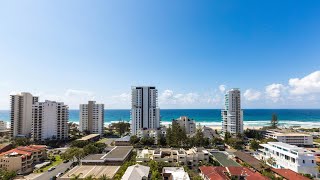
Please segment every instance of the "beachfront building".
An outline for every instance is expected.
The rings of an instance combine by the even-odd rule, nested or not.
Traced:
[[[32,96],[32,94],[25,92],[20,93],[22,94],[13,95],[9,96],[11,97],[10,119],[11,123],[10,125],[11,131],[11,136],[13,137],[22,136],[26,137],[30,137],[31,133],[32,125],[32,105],[38,102],[38,97]]]
[[[104,104],[96,104],[96,102],[94,101],[89,101],[88,104],[81,104],[80,107],[80,120],[79,127],[81,132],[87,131],[93,134],[100,134],[101,138],[103,136],[104,132]]]
[[[0,131],[8,130],[7,129],[7,122],[5,121],[0,121]]]
[[[34,164],[38,163],[47,158],[46,150],[45,146],[32,145],[30,146],[21,146],[11,150],[5,152],[0,154],[0,169],[3,169],[9,171],[14,171],[18,173],[16,174],[23,174],[32,172],[34,167]]]
[[[263,149],[259,149],[259,153],[256,157],[261,160],[265,161],[266,163],[274,168],[285,169],[290,169],[298,173],[309,174],[313,176],[317,176],[318,172],[317,166],[315,158],[314,153],[310,151],[303,148],[281,142],[269,142],[266,144],[261,144],[259,145],[263,147]]]
[[[232,134],[243,133],[243,112],[241,109],[241,94],[239,89],[235,88],[230,90],[225,94],[225,101],[224,108],[221,112],[222,116],[222,132],[224,133],[228,132]]]
[[[280,142],[298,146],[312,146],[313,144],[313,136],[308,134],[297,133],[283,132],[280,130],[267,130],[265,136],[265,138],[272,138],[277,140]]]
[[[196,133],[196,122],[192,119],[191,119],[186,116],[182,116],[177,119],[172,121],[172,123],[177,123],[181,128],[185,129],[186,134],[188,135],[192,135]]]
[[[151,160],[153,160],[159,162],[166,162],[170,163],[175,164],[185,165],[191,168],[198,166],[200,162],[204,163],[209,161],[209,153],[206,149],[198,147],[198,148],[195,147],[188,150],[185,150],[181,148],[180,149],[168,148],[163,148],[151,150],[149,149],[138,150],[136,160],[138,162],[147,162]]]
[[[136,135],[140,137],[145,136],[149,136],[156,131],[158,132],[158,131],[160,127],[160,110],[158,106],[158,92],[156,88],[155,87],[147,86],[143,86],[139,87],[132,87],[132,96],[131,119],[131,133],[132,135]]]
[[[68,123],[69,113],[68,106],[61,102],[50,101],[46,100],[45,102],[38,102],[33,105],[32,110],[32,139],[35,141],[44,141],[47,139],[64,140],[68,138]]]

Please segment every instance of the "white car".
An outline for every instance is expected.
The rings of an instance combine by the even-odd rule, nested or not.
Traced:
[[[62,174],[61,172],[57,174],[56,177],[58,177],[62,176],[63,172]]]

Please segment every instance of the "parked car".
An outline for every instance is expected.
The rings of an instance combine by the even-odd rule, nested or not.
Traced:
[[[61,172],[57,174],[56,177],[58,177],[62,176],[63,172],[62,174]]]
[[[48,173],[49,172],[55,169],[55,167],[52,167],[48,169]]]
[[[69,160],[64,160],[63,163],[65,163],[69,162]]]

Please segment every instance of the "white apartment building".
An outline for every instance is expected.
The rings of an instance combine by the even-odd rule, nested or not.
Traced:
[[[166,162],[170,163],[175,164],[185,165],[191,168],[198,166],[200,162],[204,163],[209,161],[209,153],[206,149],[202,148],[197,148],[195,147],[188,150],[180,149],[166,148],[162,148],[153,150],[145,149],[142,150],[138,150],[136,160],[138,162],[147,162],[151,160],[153,160],[159,162]]]
[[[232,134],[241,133],[243,133],[243,112],[241,109],[241,94],[239,89],[234,88],[234,89],[229,90],[225,95],[225,101],[224,108],[221,112],[222,118],[222,132],[224,133],[228,132]]]
[[[267,130],[266,134],[265,135],[266,138],[272,138],[277,140],[280,142],[298,146],[312,146],[313,144],[313,136],[311,135],[299,133],[292,133],[280,132],[276,130]]]
[[[100,134],[100,136],[103,136],[104,132],[104,104],[96,104],[96,102],[94,101],[89,101],[88,104],[81,104],[80,107],[80,124],[79,122],[80,131],[88,131],[93,134]]]
[[[38,102],[38,97],[37,97],[32,96],[32,94],[25,92],[20,93],[22,94],[13,95],[9,96],[11,97],[11,108],[10,117],[11,125],[10,123],[11,129],[11,135],[12,137],[23,136],[30,137],[31,133],[32,125],[32,105],[37,102]]]
[[[196,133],[196,122],[194,120],[190,119],[186,116],[182,116],[177,119],[172,121],[172,123],[176,123],[180,125],[179,126],[185,129],[187,135],[191,135]]]
[[[160,111],[158,107],[158,93],[156,88],[154,87],[147,86],[143,86],[141,87],[132,87],[132,97],[131,120],[131,134],[140,136],[140,137],[144,135],[145,130],[158,130],[160,127]]]
[[[7,122],[5,121],[0,121],[0,131],[8,130],[7,129]]]
[[[69,113],[68,106],[61,102],[50,101],[46,100],[45,102],[38,102],[33,105],[32,112],[32,137],[34,141],[44,141],[47,139],[51,139],[64,140],[68,138],[68,125]]]
[[[314,154],[312,152],[300,147],[295,146],[291,145],[281,142],[268,142],[268,144],[261,144],[259,145],[263,147],[263,149],[259,149],[259,153],[257,157],[258,159],[266,161],[267,164],[275,168],[286,169],[290,169],[298,173],[309,174],[310,174],[315,177],[318,176],[318,171],[316,162]]]

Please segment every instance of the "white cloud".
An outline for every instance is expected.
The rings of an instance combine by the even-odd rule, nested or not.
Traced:
[[[199,102],[200,98],[200,96],[196,93],[191,93],[181,94],[183,93],[176,94],[171,90],[164,90],[159,97],[159,104],[174,104],[185,105],[189,105],[194,103]]]
[[[225,85],[219,85],[219,89],[221,93],[225,93],[226,87]]]
[[[316,71],[300,79],[299,78],[295,78],[289,79],[289,81],[290,91],[289,89],[290,94],[295,95],[303,95],[316,93],[320,93],[320,71]]]
[[[247,89],[244,93],[244,98],[249,101],[253,101],[258,100],[262,97],[261,96],[262,93],[258,91],[251,89]]]
[[[266,86],[265,91],[267,98],[272,100],[274,102],[278,102],[281,98],[281,96],[284,90],[286,89],[284,85],[280,84],[277,84],[273,83],[273,84]]]
[[[67,91],[66,89],[65,96],[67,97],[82,96],[92,97],[93,95],[93,93],[92,92],[80,90],[68,89]]]

